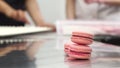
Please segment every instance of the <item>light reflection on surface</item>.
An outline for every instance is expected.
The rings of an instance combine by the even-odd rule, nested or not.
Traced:
[[[70,68],[92,68],[91,65],[91,60],[70,60],[69,57],[67,57],[65,58],[65,62],[69,67]]]
[[[31,42],[26,42],[14,43],[9,45],[9,44],[4,46],[4,44],[2,44],[2,46],[0,48],[0,68],[36,68],[35,62],[36,60],[35,59],[35,55],[37,52],[37,51],[40,47],[40,45],[44,42],[40,41],[35,41]]]
[[[54,39],[51,39],[44,40],[30,41],[17,43],[6,45],[2,47],[1,45],[0,50],[0,68],[111,68],[120,67],[120,47],[116,46],[108,45],[96,42],[91,45],[89,46],[91,46],[93,50],[92,55],[90,60],[71,60],[67,59],[70,57],[66,57],[64,51],[64,43],[68,41],[69,39],[70,38],[58,37]]]
[[[23,43],[20,43],[16,44],[18,43],[14,44],[4,47],[0,47],[0,57],[5,56],[9,53],[13,52],[14,51],[23,51],[27,49],[26,43],[27,44],[26,42],[21,42]]]

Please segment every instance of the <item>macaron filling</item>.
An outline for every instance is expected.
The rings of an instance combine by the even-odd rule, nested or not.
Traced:
[[[93,35],[91,34],[79,32],[73,32],[72,35],[85,37],[93,38]]]
[[[93,39],[90,37],[84,36],[72,35],[74,37],[80,37],[89,39]]]
[[[92,41],[92,40],[88,38],[78,37],[73,37],[70,39],[76,39],[81,40]]]
[[[78,52],[70,50],[71,53],[77,55],[79,55],[90,54],[90,52]]]

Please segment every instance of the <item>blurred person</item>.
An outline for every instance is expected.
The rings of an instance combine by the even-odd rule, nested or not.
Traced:
[[[29,11],[28,12],[33,20],[37,26],[46,27],[50,27],[54,29],[55,29],[55,26],[52,24],[47,23],[43,20],[42,15],[39,10],[38,3],[37,5],[37,0],[0,0],[0,25],[7,26],[23,26],[27,23],[28,25],[29,22],[25,15],[25,11]]]
[[[120,19],[119,15],[120,17],[120,0],[67,0],[66,10],[67,18],[68,19],[74,19],[89,20],[110,20],[119,21]]]

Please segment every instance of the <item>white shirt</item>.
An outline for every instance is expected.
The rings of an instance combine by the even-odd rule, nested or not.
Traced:
[[[76,0],[76,15],[77,19],[90,20],[97,20],[95,19],[104,20],[111,20],[120,21],[120,6],[113,6],[102,4],[95,3],[91,4],[87,4],[83,1],[85,0]]]

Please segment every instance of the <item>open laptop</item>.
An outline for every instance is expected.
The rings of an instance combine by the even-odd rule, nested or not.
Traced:
[[[14,27],[8,26],[0,26],[0,37],[6,37],[19,35],[23,34],[27,34],[34,33],[43,32],[52,31],[52,29],[47,27],[33,27],[29,26],[23,27],[17,27],[19,26],[16,27],[12,26]]]

